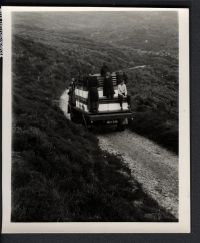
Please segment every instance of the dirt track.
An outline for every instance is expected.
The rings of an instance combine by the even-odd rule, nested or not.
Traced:
[[[178,217],[178,160],[177,156],[172,153],[167,151],[151,141],[128,130],[122,132],[118,132],[101,135],[98,136],[101,149],[116,154],[121,155],[125,163],[127,163],[134,177],[143,187],[144,191],[157,201],[159,205],[163,207],[173,214],[176,217]]]
[[[134,178],[143,186],[144,191],[157,201],[159,205],[163,207],[173,214],[174,216],[178,218],[178,157],[174,154],[154,143],[148,139],[138,135],[128,130],[122,132],[116,132],[98,135],[99,143],[101,149],[116,154],[120,154],[124,162],[128,164],[129,168],[130,168]],[[67,113],[68,93],[67,89],[63,94],[60,99],[60,108],[63,111],[68,120],[71,116]]]

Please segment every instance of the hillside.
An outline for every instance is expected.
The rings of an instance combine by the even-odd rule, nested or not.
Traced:
[[[177,54],[178,48],[178,17],[176,12],[165,12],[153,11],[145,12],[141,11],[135,12],[100,12],[102,11],[94,12],[89,12],[62,12],[44,13],[46,12],[38,13],[17,13],[14,17],[13,23],[15,29],[20,29],[22,33],[26,30],[30,34],[31,31],[37,29],[43,32],[51,32],[54,36],[58,33],[62,36],[71,36],[72,32],[77,38],[84,37],[100,43],[117,45],[119,47],[124,46],[138,49],[154,51],[159,51],[163,50],[168,52]]]
[[[129,70],[127,72],[129,79],[128,88],[132,97],[132,108],[135,114],[133,119],[130,124],[130,129],[153,140],[176,153],[178,153],[178,64],[177,60],[171,57],[149,57],[145,64],[152,63],[141,69]]]
[[[158,206],[156,202],[144,193],[139,183],[132,177],[129,169],[119,158],[100,151],[97,139],[93,134],[87,132],[82,126],[78,126],[65,119],[56,102],[68,85],[71,78],[80,74],[94,73],[99,72],[102,63],[106,62],[112,70],[126,69],[129,78],[128,89],[132,97],[132,106],[135,116],[129,128],[138,133],[144,135],[177,153],[178,149],[178,48],[177,17],[175,13],[139,13],[131,16],[122,13],[80,14],[54,14],[18,13],[13,15],[13,117],[13,124],[12,211],[12,221],[18,222],[87,221],[175,221],[174,217]],[[143,68],[131,69],[139,65],[147,65]]]
[[[174,217],[158,206],[156,202],[143,192],[142,188],[132,176],[128,167],[124,165],[120,158],[113,156],[101,151],[98,146],[98,142],[95,136],[88,132],[81,126],[77,126],[66,119],[58,107],[56,101],[66,86],[66,81],[73,71],[69,69],[74,64],[70,55],[64,55],[55,48],[21,36],[13,36],[13,109],[12,172],[12,222],[41,222],[108,221],[176,221]]]
[[[123,13],[99,12],[98,14],[90,12],[82,13],[55,13],[18,13],[13,15],[13,33],[22,37],[25,39],[41,43],[56,50],[58,54],[53,55],[47,60],[44,59],[48,50],[39,57],[37,51],[34,47],[33,51],[40,60],[36,65],[39,70],[43,70],[44,66],[44,60],[48,65],[49,60],[54,63],[46,68],[42,73],[51,83],[46,83],[47,86],[52,86],[56,87],[58,82],[66,81],[65,89],[70,78],[79,74],[98,73],[103,63],[105,61],[112,71],[125,69],[129,77],[128,88],[132,98],[132,107],[135,114],[134,119],[131,123],[130,129],[153,140],[178,154],[178,61],[177,57],[178,51],[178,27],[177,14],[174,12],[145,12]],[[133,69],[131,68],[140,65],[147,65],[142,69]],[[30,56],[29,58],[29,62],[33,61]],[[59,92],[56,88],[54,92]]]

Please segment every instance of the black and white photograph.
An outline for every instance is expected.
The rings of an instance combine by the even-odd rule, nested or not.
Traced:
[[[190,232],[190,206],[189,107],[189,18],[187,9],[105,8],[78,8],[6,7],[2,9],[3,17],[3,231],[12,233],[23,232],[43,233],[48,232],[67,233],[96,232],[104,233],[175,232]]]

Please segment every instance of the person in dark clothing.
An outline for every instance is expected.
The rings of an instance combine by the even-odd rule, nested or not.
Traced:
[[[107,66],[104,62],[100,72],[101,74],[101,76],[105,77],[106,75],[106,73],[110,72],[110,70],[108,66]]]
[[[94,113],[98,112],[99,102],[99,98],[98,91],[97,87],[90,87],[88,95],[89,105],[89,111],[93,113]]]
[[[89,110],[90,112],[94,113],[98,112],[99,102],[98,85],[98,80],[95,78],[90,78],[88,81],[88,92],[89,90],[88,94]]]
[[[114,91],[112,78],[110,73],[107,72],[106,76],[104,80],[103,87],[103,95],[107,97],[107,98],[111,98],[112,99],[113,97],[115,92]]]

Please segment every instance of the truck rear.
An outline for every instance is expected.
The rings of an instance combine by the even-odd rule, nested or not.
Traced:
[[[128,119],[132,117],[132,113],[129,105],[127,101],[127,97],[123,97],[122,106],[121,108],[118,97],[118,89],[116,75],[115,73],[112,73],[111,76],[113,87],[113,92],[114,90],[113,96],[109,98],[105,96],[104,91],[104,78],[99,74],[90,75],[76,82],[69,95],[69,105],[68,110],[71,116],[71,120],[77,123],[83,123],[86,127],[90,127],[96,125],[117,125],[118,130],[124,130],[128,123]],[[91,96],[90,98],[91,87],[94,87],[95,86],[98,93],[97,109],[94,111],[91,110]]]

